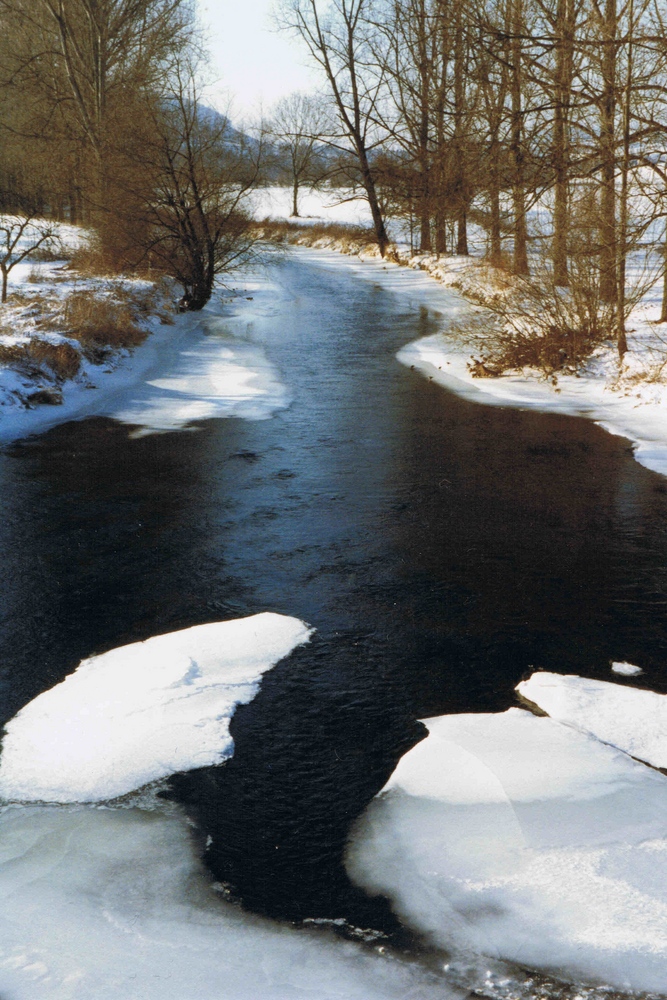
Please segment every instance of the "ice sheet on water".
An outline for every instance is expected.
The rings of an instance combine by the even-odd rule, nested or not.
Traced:
[[[606,982],[618,988],[663,990],[667,977],[667,778],[584,733],[516,708],[502,714],[447,716],[426,721],[430,736],[403,758],[382,793],[370,805],[353,834],[346,865],[352,879],[370,892],[388,895],[399,917],[438,946],[473,955],[490,955],[572,979]]]
[[[73,674],[29,703],[7,724],[0,759],[0,797],[7,800],[63,802],[102,801],[121,796],[145,784],[178,771],[221,762],[233,750],[228,724],[236,706],[254,698],[262,674],[308,638],[311,630],[298,619],[266,612],[252,617],[197,626],[121,647],[83,661]]]
[[[251,916],[217,897],[195,860],[189,831],[182,818],[137,810],[85,807],[7,806],[0,818],[0,995],[16,1000],[233,1000],[452,1000],[465,995],[416,965],[382,955],[367,946],[335,939],[322,931],[296,929]]]
[[[259,346],[226,338],[201,335],[172,359],[168,374],[148,378],[135,384],[130,392],[106,409],[105,414],[127,424],[139,425],[142,434],[179,430],[200,421],[220,417],[239,417],[249,419],[261,419],[288,405],[290,400],[285,386],[281,383],[263,351]]]
[[[554,719],[590,733],[600,740],[617,747],[629,754],[656,767],[667,768],[667,696],[652,691],[570,675],[559,675],[547,672],[536,672],[527,680],[518,685],[517,690],[521,696],[535,704]]]

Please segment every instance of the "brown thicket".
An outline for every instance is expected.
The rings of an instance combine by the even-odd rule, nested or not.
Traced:
[[[216,274],[244,256],[249,247],[247,220],[242,209],[243,194],[258,180],[257,159],[238,149],[237,137],[225,118],[201,107],[196,71],[199,55],[193,0],[0,0],[0,212],[15,214],[26,223],[40,215],[85,223],[91,234],[89,256],[102,271],[141,267],[167,273],[183,282],[185,303],[190,308],[200,308],[210,296]]]

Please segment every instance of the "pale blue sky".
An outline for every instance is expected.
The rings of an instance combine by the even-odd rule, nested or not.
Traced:
[[[266,111],[277,98],[295,90],[311,90],[317,86],[316,79],[306,67],[307,60],[301,45],[273,29],[269,13],[275,0],[199,0],[199,16],[209,35],[209,47],[213,60],[213,70],[217,83],[215,89],[223,100],[225,91],[229,91],[233,97],[234,116],[252,114],[262,103]]]

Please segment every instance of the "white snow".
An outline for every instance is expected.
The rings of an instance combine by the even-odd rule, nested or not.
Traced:
[[[637,676],[643,673],[642,668],[624,661],[612,662],[611,667],[612,672],[624,676]]]
[[[95,365],[85,360],[77,377],[62,384],[63,404],[26,409],[19,396],[22,390],[39,388],[9,367],[0,366],[0,443],[33,433],[40,433],[64,421],[104,415],[137,427],[134,435],[195,428],[198,421],[218,417],[268,418],[277,410],[289,405],[291,397],[259,344],[252,340],[252,328],[258,305],[252,301],[261,292],[268,299],[275,291],[263,275],[246,274],[242,293],[222,303],[217,297],[200,313],[178,315],[172,325],[162,325],[153,318],[149,338],[131,352],[120,351],[109,364]],[[58,292],[66,294],[66,282]]]
[[[340,940],[321,930],[302,930],[256,918],[220,898],[197,863],[189,828],[180,816],[138,810],[85,807],[7,806],[0,818],[0,995],[8,1000],[176,1000],[450,1000],[459,994],[421,967],[380,953],[377,948]]]
[[[357,824],[348,853],[347,868],[354,881],[370,892],[388,895],[397,914],[432,944],[463,956],[489,956],[543,970],[569,981],[603,982],[618,988],[663,990],[667,977],[667,778],[619,751],[558,722],[512,708],[504,714],[447,716],[426,721],[430,736],[401,759],[393,776]]]
[[[298,219],[291,215],[292,205],[292,188],[277,186],[256,189],[252,196],[253,214],[256,219],[291,220],[305,225],[323,222],[362,226],[372,226],[372,218],[367,199],[344,189],[326,189],[314,190],[306,186],[301,189],[299,195],[299,209],[300,215]]]
[[[308,638],[311,630],[299,620],[270,612],[247,618],[196,626],[122,647],[83,661],[73,674],[29,703],[7,724],[0,757],[0,798],[19,801],[72,802],[102,801],[117,797],[175,772],[221,762],[234,751],[228,725],[237,705],[249,702],[255,696],[262,674]]]
[[[242,314],[242,325],[233,317],[216,316],[213,305],[203,315],[202,330],[196,330],[191,338],[167,356],[161,351],[158,362],[159,371],[151,370],[146,377],[128,387],[121,397],[100,408],[100,412],[124,423],[138,425],[142,434],[189,428],[199,421],[219,417],[240,417],[248,419],[264,419],[288,405],[291,398],[260,346],[243,338],[243,327],[251,322],[251,309],[247,308]]]
[[[572,675],[559,675],[547,672],[536,672],[526,681],[520,683],[517,688],[520,695],[535,704],[555,720],[574,727],[620,749],[638,759],[660,768],[667,768],[667,696],[648,690],[624,686],[610,682],[599,681]]]

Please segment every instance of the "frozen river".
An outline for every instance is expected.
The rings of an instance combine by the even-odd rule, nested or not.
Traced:
[[[369,899],[346,879],[341,856],[351,825],[387,780],[398,759],[422,736],[418,718],[461,712],[500,712],[515,703],[514,686],[534,668],[609,680],[612,660],[642,665],[641,686],[666,692],[667,490],[664,478],[636,464],[626,442],[581,419],[480,405],[458,398],[395,360],[404,344],[441,328],[435,312],[384,287],[381,270],[364,279],[322,255],[290,256],[269,268],[267,284],[253,292],[252,319],[243,334],[253,350],[261,349],[293,402],[266,419],[205,419],[197,431],[138,435],[108,416],[80,420],[6,447],[0,455],[0,675],[3,721],[67,674],[86,656],[170,630],[269,610],[302,619],[318,630],[311,640],[266,675],[260,694],[231,722],[236,754],[224,767],[199,771],[175,782],[176,793],[215,837],[208,861],[249,910],[280,918],[345,917],[354,925],[382,929],[401,945],[409,943],[384,902]]]

